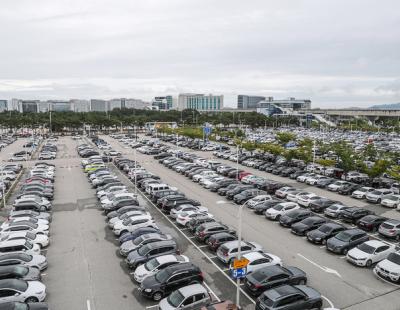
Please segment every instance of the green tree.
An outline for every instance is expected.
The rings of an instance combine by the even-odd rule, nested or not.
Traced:
[[[289,142],[294,140],[296,137],[296,135],[290,132],[279,132],[276,134],[276,138],[282,146]]]

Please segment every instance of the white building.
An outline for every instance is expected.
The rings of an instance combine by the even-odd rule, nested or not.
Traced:
[[[90,108],[90,102],[87,100],[75,99],[71,99],[70,102],[71,106],[71,110],[75,112],[89,112]]]
[[[179,94],[178,99],[178,105],[177,109],[180,110],[188,109],[192,109],[200,111],[217,111],[223,109],[223,95],[216,95],[208,94],[210,95],[199,94],[186,93],[182,94]]]

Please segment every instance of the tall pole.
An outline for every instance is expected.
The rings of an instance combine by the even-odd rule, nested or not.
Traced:
[[[314,138],[313,143],[313,164],[315,164],[316,150],[316,141]]]
[[[4,177],[4,167],[2,167],[2,188],[3,208],[7,207],[6,206],[5,188]]]
[[[238,176],[239,164],[239,144],[237,144],[237,152],[236,167],[236,180],[238,180]]]
[[[50,129],[50,133],[52,136],[52,111],[49,112],[49,117]]]
[[[135,147],[134,150],[134,164],[135,172],[134,177],[135,191],[136,196],[137,194],[137,170],[136,172],[137,164],[136,149]]]
[[[247,203],[250,200],[248,200],[239,207],[238,214],[238,257],[237,257],[239,261],[241,258],[241,251],[242,231],[242,212],[244,207]],[[241,279],[237,278],[237,282],[236,299],[236,304],[239,309],[240,309],[240,280]]]

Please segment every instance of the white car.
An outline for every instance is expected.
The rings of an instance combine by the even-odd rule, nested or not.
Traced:
[[[391,190],[387,189],[376,189],[376,190],[369,192],[366,196],[366,200],[370,202],[376,203],[380,203],[384,196],[388,195],[392,195],[393,193]]]
[[[153,275],[159,271],[171,265],[182,263],[189,262],[189,258],[183,255],[174,255],[165,255],[153,258],[146,263],[138,266],[135,271],[131,273],[132,276],[136,282],[140,283],[147,277]]]
[[[20,217],[29,217],[41,219],[45,219],[50,222],[52,219],[52,217],[50,213],[46,212],[39,212],[31,210],[21,210],[19,211],[11,210],[9,215],[9,219],[12,219]]]
[[[136,217],[133,219],[128,219],[124,221],[116,223],[114,226],[113,231],[115,235],[119,236],[124,233],[127,232],[133,231],[139,228],[144,227],[151,227],[158,228],[155,222],[152,218],[151,216],[146,215],[144,216],[140,216]]]
[[[265,213],[265,217],[272,220],[279,220],[280,217],[285,214],[292,210],[298,209],[300,208],[298,204],[294,202],[282,202],[268,209]]]
[[[47,225],[40,225],[27,222],[16,222],[14,223],[3,223],[0,228],[0,234],[3,235],[7,235],[15,231],[30,231],[36,233],[49,235],[49,226]]]
[[[400,251],[396,252],[388,255],[388,257],[377,264],[374,269],[374,273],[379,276],[385,279],[398,283],[400,280]]]
[[[209,176],[218,176],[215,171],[209,170],[205,170],[207,171],[204,171],[200,173],[193,176],[192,179],[194,182],[198,182],[203,178]]]
[[[317,176],[315,173],[308,173],[301,175],[296,178],[296,179],[298,182],[302,182],[302,183],[306,182],[307,179],[310,178]]]
[[[49,225],[49,221],[46,219],[39,218],[28,216],[24,216],[26,217],[10,217],[8,221],[4,222],[2,225],[6,223],[10,223],[23,222],[29,222],[40,225]]]
[[[133,219],[131,218],[142,216],[146,216],[144,215],[150,216],[150,213],[148,212],[143,211],[139,210],[132,210],[115,217],[111,218],[108,222],[108,226],[111,228],[113,228],[117,223],[122,222],[127,219]]]
[[[335,181],[334,183],[330,184],[326,187],[329,191],[337,192],[341,186],[342,186],[349,183],[350,182],[344,181]]]
[[[210,188],[210,186],[216,182],[220,181],[221,180],[226,179],[222,176],[219,176],[211,178],[207,179],[203,179],[201,182],[201,185],[206,188]]]
[[[204,212],[204,213],[208,212],[208,209],[205,207],[199,206],[195,206],[188,204],[184,204],[177,207],[171,209],[170,214],[171,217],[173,218],[177,218],[181,213],[189,211],[193,211]]]
[[[246,273],[248,274],[257,270],[264,267],[277,265],[282,266],[282,262],[280,258],[272,254],[259,252],[255,251],[255,252],[246,253],[241,257],[246,259],[249,261],[246,268]],[[230,270],[234,269],[233,268],[233,264],[230,265]]]
[[[5,235],[0,237],[0,240],[3,241],[12,240],[25,239],[31,242],[32,243],[37,244],[42,248],[43,248],[49,245],[49,238],[47,235],[32,233],[34,232],[24,231],[18,231],[14,232],[10,233],[12,234]]]
[[[396,250],[396,246],[379,240],[369,240],[348,251],[346,258],[348,261],[358,266],[369,267],[373,264],[377,263],[387,258],[390,253],[394,253]]]
[[[375,190],[374,188],[370,187],[362,187],[358,189],[351,194],[351,197],[358,199],[365,199],[367,194]]]
[[[339,214],[344,210],[349,208],[348,206],[342,205],[337,203],[330,206],[324,210],[324,214],[329,217],[336,218],[338,218]]]
[[[186,211],[181,213],[177,216],[176,221],[179,225],[186,226],[190,221],[192,219],[199,216],[207,216],[211,218],[213,218],[213,215],[207,212],[193,211]]]
[[[295,188],[290,186],[286,186],[281,188],[276,191],[275,190],[275,195],[280,198],[285,198],[289,193],[298,190]]]
[[[41,302],[45,300],[46,296],[46,288],[44,284],[38,281],[26,281],[18,279],[4,279],[0,281],[0,302]]]
[[[400,205],[400,195],[387,195],[382,198],[381,205],[387,207],[394,208],[398,208]]]
[[[252,208],[259,204],[272,199],[273,198],[269,195],[259,195],[255,197],[248,200],[246,204],[248,208]]]
[[[114,194],[104,197],[100,202],[103,207],[112,205],[115,202],[128,199],[136,199],[137,197],[137,195],[133,193],[127,192],[120,192],[115,194]]]
[[[40,246],[25,239],[18,239],[14,240],[9,240],[1,241],[0,244],[0,253],[4,254],[8,254],[12,253],[21,252],[32,255],[36,254],[40,254]]]
[[[306,184],[312,185],[316,185],[319,179],[320,180],[322,178],[326,178],[325,176],[319,175],[314,175],[316,176],[311,176],[306,178],[305,181]]]
[[[42,271],[47,268],[48,263],[46,257],[42,255],[32,255],[21,252],[17,252],[19,253],[4,254],[0,254],[0,263],[2,266],[13,265],[19,265],[38,268],[41,272]]]
[[[286,197],[287,200],[293,202],[297,202],[300,197],[303,196],[312,194],[312,193],[305,191],[301,191],[299,192],[295,192],[289,193]]]
[[[306,195],[300,195],[297,200],[297,203],[302,206],[304,207],[308,207],[310,203],[321,198],[321,197],[313,193]]]

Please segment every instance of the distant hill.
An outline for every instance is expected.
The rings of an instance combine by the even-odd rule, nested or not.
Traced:
[[[391,110],[400,110],[400,103],[393,103],[395,104],[390,104],[374,105],[369,107],[369,108],[374,109]]]

